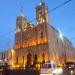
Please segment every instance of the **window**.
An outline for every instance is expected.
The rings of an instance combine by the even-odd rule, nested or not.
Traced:
[[[37,60],[37,55],[35,53],[34,59]]]
[[[28,65],[32,64],[32,57],[31,53],[28,53],[27,58],[27,63]]]
[[[59,42],[57,38],[56,44],[59,45]]]
[[[45,63],[45,54],[43,52],[42,57],[42,63]]]
[[[23,65],[24,63],[24,56],[22,57],[23,61]]]
[[[44,38],[44,35],[42,31],[41,34],[41,38]]]
[[[35,53],[33,62],[34,66],[37,64],[37,55]]]
[[[18,55],[16,58],[16,64],[18,64]]]

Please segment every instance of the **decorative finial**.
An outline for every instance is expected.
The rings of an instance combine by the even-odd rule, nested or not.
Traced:
[[[20,16],[24,17],[23,7],[21,5]]]

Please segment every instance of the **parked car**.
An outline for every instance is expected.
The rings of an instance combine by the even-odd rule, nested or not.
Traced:
[[[66,62],[66,67],[71,70],[75,69],[75,62]]]
[[[40,75],[45,75],[43,74],[48,75],[58,75],[62,74],[63,70],[62,67],[58,67],[52,62],[48,63],[44,63],[42,68],[41,66],[40,72]]]

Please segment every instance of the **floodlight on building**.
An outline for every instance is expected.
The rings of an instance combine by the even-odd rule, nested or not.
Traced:
[[[64,39],[62,33],[59,31],[59,37],[63,43]]]
[[[41,1],[39,5],[41,6],[42,5]]]
[[[12,48],[11,52],[14,53],[14,50]]]
[[[3,60],[6,62],[7,60],[8,59]]]
[[[43,19],[43,24],[45,21],[45,19]]]
[[[55,62],[51,61],[51,65],[52,64]]]

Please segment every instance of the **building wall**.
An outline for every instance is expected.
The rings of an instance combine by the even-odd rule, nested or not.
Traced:
[[[42,62],[43,60],[42,54],[44,53],[45,55],[45,59],[46,63],[48,61],[52,61],[56,64],[58,65],[58,64],[62,65],[60,64],[65,64],[63,63],[69,61],[73,61],[75,60],[73,54],[74,50],[73,52],[73,48],[71,42],[68,42],[70,41],[66,38],[64,37],[63,36],[64,40],[63,42],[61,38],[60,39],[60,35],[59,33],[53,26],[48,23],[44,23],[40,24],[28,29],[25,31],[22,30],[22,31],[16,33],[15,36],[15,51],[16,55],[14,64],[15,63],[18,62],[16,63],[23,65],[23,64],[27,64],[27,56],[30,52],[32,56],[31,61],[33,65],[33,62],[35,57],[33,56],[37,55],[37,62]]]
[[[27,54],[30,53],[31,53],[32,57],[32,60],[34,60],[34,55],[36,54],[38,58],[38,62],[42,62],[42,60],[43,62],[42,57],[43,52],[46,56],[45,57],[46,60],[44,61],[48,61],[49,58],[48,57],[49,55],[48,50],[47,46],[48,48],[48,44],[46,34],[45,27],[42,23],[42,25],[38,25],[25,31],[21,32],[15,34],[15,42],[16,40],[15,47],[16,57],[18,57],[18,63],[22,64],[23,60],[23,56],[25,60],[24,59],[24,64],[26,64],[27,60]]]
[[[46,24],[47,31],[48,43],[49,53],[51,58],[49,59],[51,60],[55,62],[56,62],[56,64],[60,64],[60,65],[65,63],[63,62],[74,62],[75,60],[74,55],[75,57],[74,52],[75,54],[74,49],[71,42],[66,38],[63,36],[63,39],[60,38],[60,34],[52,25],[48,24]],[[57,61],[58,61],[59,62],[57,62]]]
[[[63,66],[64,62],[71,61],[75,61],[75,57],[74,53],[75,53],[74,49],[71,43],[67,38],[63,37],[64,40],[62,42],[62,38],[61,40],[60,35],[58,31],[49,23],[48,14],[48,7],[44,4],[46,3],[42,2],[41,5],[37,6],[36,11],[37,22],[38,24],[34,26],[34,25],[27,20],[23,15],[20,15],[18,18],[17,16],[16,25],[15,42],[15,45],[14,50],[10,50],[7,55],[9,56],[13,55],[12,56],[11,60],[9,60],[10,64],[11,62],[13,66],[14,65],[17,64],[17,66],[21,65],[21,66],[29,64],[34,64],[33,60],[34,61],[38,63],[46,62],[51,61],[52,61],[56,64],[59,65],[59,64],[61,65],[62,64]]]

